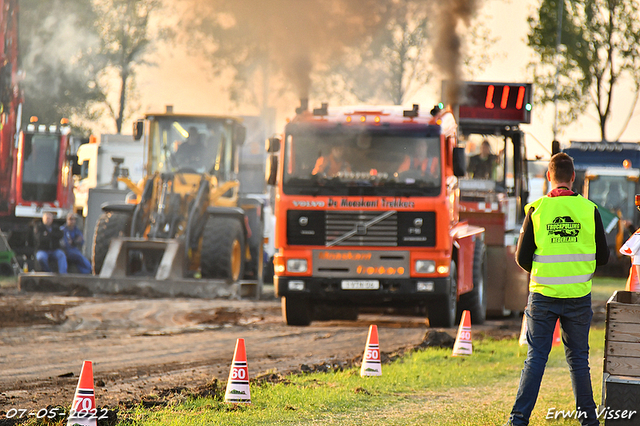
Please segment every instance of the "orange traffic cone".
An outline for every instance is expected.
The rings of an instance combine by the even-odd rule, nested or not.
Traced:
[[[630,271],[625,290],[627,291],[636,292],[640,292],[640,284],[637,273],[635,265],[631,265]]]
[[[526,314],[524,314],[522,322],[521,331],[519,339],[519,345],[521,346],[528,345],[526,336],[528,328],[526,318]]]
[[[361,377],[370,376],[381,376],[381,360],[380,355],[378,333],[376,325],[370,325],[369,331],[367,339],[360,373]]]
[[[559,318],[558,319],[554,330],[552,347],[558,346],[562,343]]]
[[[79,380],[68,419],[67,426],[81,425],[82,426],[97,426],[97,412],[95,400],[92,361],[84,361]]]
[[[235,349],[231,368],[227,384],[225,396],[225,402],[230,403],[251,403],[250,395],[249,378],[247,360],[244,339],[238,337]]]
[[[470,311],[467,310],[463,311],[457,335],[453,349],[452,357],[453,356],[469,355],[472,354],[471,329]]]

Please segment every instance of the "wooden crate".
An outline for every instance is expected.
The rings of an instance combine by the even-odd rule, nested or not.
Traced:
[[[598,408],[602,415],[600,421],[606,426],[640,426],[640,361],[640,293],[625,291],[616,291],[608,301],[606,307],[605,340],[605,353],[603,369],[602,405]]]
[[[616,376],[640,377],[640,293],[625,291],[616,291],[608,301],[606,307],[605,353],[604,366],[604,373]]]

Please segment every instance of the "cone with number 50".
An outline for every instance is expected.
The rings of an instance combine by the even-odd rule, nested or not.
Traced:
[[[94,388],[92,361],[84,361],[79,380],[68,419],[67,426],[81,425],[82,426],[97,426],[97,417]]]
[[[381,364],[377,325],[370,325],[370,327],[364,353],[360,373],[361,377],[370,376],[381,376]]]
[[[225,396],[225,402],[230,403],[251,403],[250,392],[248,369],[244,338],[239,338],[237,340],[231,368],[227,384]]]
[[[471,330],[470,312],[467,310],[463,311],[456,339],[454,344],[452,356],[471,355],[472,353]]]

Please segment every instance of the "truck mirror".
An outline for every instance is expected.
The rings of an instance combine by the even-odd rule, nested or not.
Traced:
[[[281,140],[279,137],[271,137],[266,140],[266,151],[269,153],[275,153],[279,151],[280,150]]]
[[[246,129],[243,125],[239,125],[235,127],[234,136],[234,141],[233,139],[234,144],[239,145],[243,145],[245,141],[246,137]]]
[[[143,134],[143,130],[144,122],[143,120],[138,120],[133,123],[133,137],[136,141],[140,140]]]
[[[272,186],[276,184],[277,177],[278,161],[278,157],[275,155],[269,155],[266,166],[266,183]]]
[[[552,142],[552,156],[560,152],[560,145],[559,141],[555,140],[553,141]]]
[[[460,177],[464,176],[466,172],[466,157],[464,148],[460,147],[453,147],[453,172],[455,176]]]

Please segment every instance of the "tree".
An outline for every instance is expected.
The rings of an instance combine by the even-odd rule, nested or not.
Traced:
[[[121,133],[123,122],[127,115],[127,103],[135,99],[135,70],[138,65],[148,64],[145,54],[149,53],[153,41],[163,36],[162,32],[155,38],[152,34],[149,21],[153,11],[160,8],[162,0],[94,0],[96,12],[100,17],[97,23],[98,29],[102,44],[102,54],[107,66],[101,80],[105,103],[111,116],[115,121],[117,133]],[[113,73],[117,74],[120,85],[116,102],[110,101],[106,95]]]
[[[83,0],[20,0],[19,47],[20,66],[24,73],[24,80],[20,83],[25,95],[23,117],[37,116],[42,123],[54,124],[64,117],[68,118],[95,119],[99,113],[92,105],[103,101],[104,96],[97,83],[96,76],[100,69],[100,62],[95,60],[94,52],[99,51],[99,38],[93,26],[95,17],[91,4]]]
[[[361,45],[351,49],[343,56],[336,58],[336,62],[318,80],[319,91],[344,101],[403,104],[420,89],[426,85],[434,75],[443,76],[442,67],[449,71],[444,78],[462,79],[458,69],[463,68],[469,76],[483,68],[486,61],[488,46],[493,41],[485,28],[478,24],[466,26],[471,37],[464,37],[468,44],[475,47],[473,51],[482,53],[474,55],[466,54],[460,46],[445,59],[435,53],[435,46],[453,38],[462,39],[456,30],[456,24],[460,21],[470,24],[464,16],[454,14],[444,3],[434,15],[434,6],[428,2],[412,0],[395,0],[389,4],[383,27],[376,34],[367,38]],[[434,21],[445,13],[449,13],[449,25],[436,25]],[[467,1],[469,21],[475,10],[471,2]]]
[[[431,71],[428,65],[428,3],[410,0],[401,0],[390,3],[385,15],[385,24],[376,33],[369,36],[359,45],[349,49],[342,55],[334,59],[334,64],[318,77],[318,92],[331,96],[345,98],[352,97],[357,102],[390,103],[400,105],[418,89],[428,81]]]
[[[613,100],[621,82],[627,79],[634,84],[634,98],[631,102],[626,120],[618,134],[617,140],[627,127],[637,103],[640,90],[640,22],[639,18],[640,3],[636,0],[542,0],[537,16],[529,18],[530,32],[528,36],[528,44],[539,57],[539,64],[531,64],[536,70],[535,81],[539,103],[553,103],[557,92],[559,107],[559,124],[566,125],[574,121],[583,113],[595,112],[602,140],[608,140],[608,123],[611,118]],[[557,53],[556,45],[559,17],[559,5],[562,11],[561,40],[561,54]],[[558,82],[556,87],[556,71],[558,75]]]

